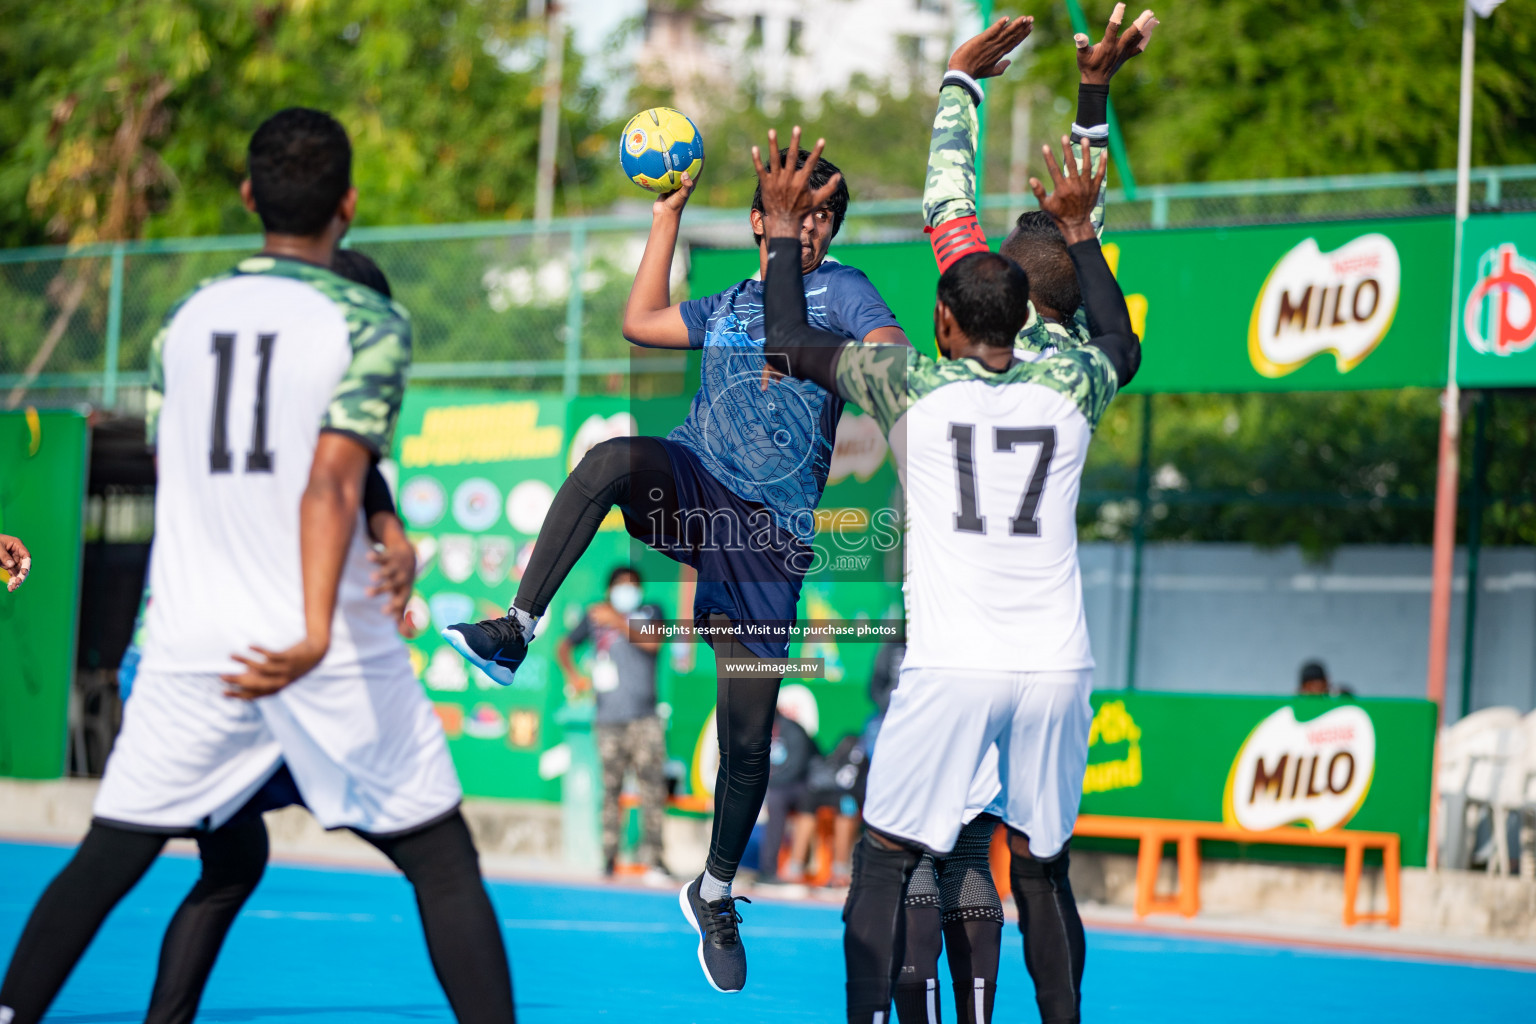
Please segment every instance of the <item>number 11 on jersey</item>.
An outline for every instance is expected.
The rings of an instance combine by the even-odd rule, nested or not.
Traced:
[[[228,441],[229,399],[234,369],[235,334],[215,333],[212,337],[212,352],[215,358],[215,395],[212,422],[209,462],[210,473],[229,473],[232,469],[232,457]],[[257,377],[250,450],[246,453],[245,472],[273,472],[274,454],[268,447],[267,435],[269,375],[276,338],[276,334],[262,334],[257,337]]]

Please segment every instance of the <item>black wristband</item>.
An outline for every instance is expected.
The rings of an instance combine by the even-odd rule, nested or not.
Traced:
[[[1107,107],[1109,92],[1109,84],[1098,84],[1080,83],[1078,97],[1076,125],[1082,128],[1091,128],[1107,124]]]

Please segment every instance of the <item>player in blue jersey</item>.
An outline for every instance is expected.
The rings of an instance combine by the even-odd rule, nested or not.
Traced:
[[[612,439],[591,449],[562,486],[544,520],[531,560],[507,617],[444,629],[444,638],[496,681],[510,683],[544,610],[612,507],[620,507],[630,535],[698,571],[693,615],[721,665],[731,659],[785,658],[804,573],[811,563],[815,510],[825,486],[843,400],[817,385],[776,375],[765,363],[762,275],[705,298],[672,304],[668,287],[682,211],[696,183],[685,177],[683,187],[654,203],[652,230],[626,306],[623,333],[633,344],[648,347],[702,350],[701,383],[685,421],[667,436]],[[707,870],[679,893],[683,912],[700,936],[699,958],[707,979],[718,991],[739,991],[745,982],[746,964],[731,885],[766,793],[771,732],[780,680],[777,675],[728,674],[717,668],[717,729],[721,750]],[[822,158],[813,164],[810,179],[817,186],[838,182],[826,200],[804,218],[800,233],[801,268],[809,320],[822,329],[858,342],[908,343],[895,318],[863,273],[826,258],[850,199],[837,168]],[[764,270],[767,252],[759,194],[748,216]],[[811,154],[799,149],[796,167],[803,167]]]

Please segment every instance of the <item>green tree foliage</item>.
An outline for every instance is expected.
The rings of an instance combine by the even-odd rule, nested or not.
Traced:
[[[354,141],[360,223],[401,223],[525,217],[531,209],[540,104],[540,26],[525,21],[525,0],[127,0],[109,5],[62,0],[42,4],[0,0],[0,83],[0,152],[0,242],[11,245],[64,240],[250,231],[255,224],[236,196],[249,135],[265,116],[285,106],[304,105],[330,110],[346,125]],[[582,181],[587,203],[605,201],[615,130],[598,115],[596,88],[581,83],[581,58],[571,53],[566,61],[560,172],[567,182]]]

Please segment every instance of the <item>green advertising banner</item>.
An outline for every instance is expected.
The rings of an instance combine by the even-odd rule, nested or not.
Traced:
[[[1529,387],[1536,383],[1536,213],[1478,215],[1468,219],[1463,236],[1458,329],[1460,338],[1457,359],[1458,383],[1468,387]]]
[[[1088,814],[1222,822],[1255,831],[1288,826],[1392,832],[1401,836],[1403,865],[1424,866],[1428,843],[1430,783],[1436,724],[1436,705],[1424,700],[1280,698],[1099,690],[1091,697],[1095,709],[1081,811]]]
[[[1451,273],[1452,225],[1448,217],[1432,217],[1294,225],[1128,232],[1106,235],[1105,254],[1125,290],[1132,317],[1145,347],[1145,358],[1131,391],[1187,392],[1319,391],[1444,385],[1446,324],[1445,297]],[[933,352],[932,305],[937,275],[930,248],[925,242],[835,246],[831,256],[864,270],[917,345]],[[708,295],[756,273],[757,254],[750,250],[703,250],[694,252],[690,272],[691,294]]]
[[[82,521],[90,432],[85,414],[73,411],[26,411],[0,413],[0,531],[20,538],[32,554],[33,568],[24,585],[12,594],[0,583],[0,651],[6,652],[0,675],[0,776],[47,779],[62,777],[65,769],[68,701],[75,669],[81,559]]]

